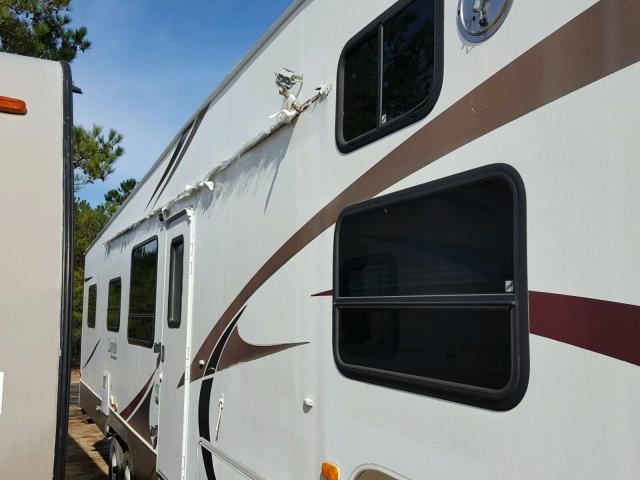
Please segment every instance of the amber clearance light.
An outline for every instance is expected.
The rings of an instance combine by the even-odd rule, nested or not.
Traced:
[[[331,462],[323,462],[321,470],[322,478],[326,480],[340,480],[340,471],[339,467],[335,464]]]
[[[26,114],[27,110],[26,103],[22,100],[9,97],[0,96],[0,112],[3,113],[22,115]]]

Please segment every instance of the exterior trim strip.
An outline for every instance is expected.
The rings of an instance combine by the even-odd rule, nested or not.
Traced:
[[[63,75],[63,178],[63,206],[62,263],[60,329],[60,347],[57,401],[57,418],[53,480],[61,480],[65,478],[66,455],[68,427],[68,411],[70,384],[70,331],[72,306],[73,278],[73,248],[74,226],[73,215],[74,207],[72,143],[73,109],[73,89],[71,69],[68,63],[60,62]]]
[[[197,366],[200,360],[207,361],[222,333],[249,298],[276,272],[293,257],[324,231],[334,225],[341,211],[347,206],[373,197],[410,175],[463,146],[521,117],[620,70],[640,61],[640,2],[621,2],[617,0],[600,0],[497,72],[424,126],[362,175],[318,212],[279,248],[252,277],[229,305],[204,341],[194,357],[190,369],[192,382],[201,378],[205,372]]]
[[[79,386],[80,404],[83,411],[93,420],[100,430],[104,433],[106,429],[106,415],[100,410],[101,400],[100,396],[95,393],[83,380],[80,380]]]
[[[111,407],[107,418],[108,428],[112,431],[124,442],[132,453],[133,465],[133,469],[135,478],[154,478],[156,471],[157,452],[116,412]]]

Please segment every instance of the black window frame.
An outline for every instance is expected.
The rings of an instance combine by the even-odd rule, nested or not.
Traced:
[[[97,312],[97,284],[95,283],[88,286],[87,293],[87,328],[95,329],[96,324]],[[93,291],[93,306],[93,310],[91,307],[92,293]]]
[[[107,331],[116,333],[119,332],[122,316],[122,282],[121,277],[115,277],[110,280],[108,284],[107,295],[107,302],[106,325]],[[111,305],[111,290],[112,286],[118,282],[120,291],[119,298],[119,302],[117,306],[118,318],[117,325],[115,329],[110,327],[109,316],[110,312],[117,309]]]
[[[400,0],[384,12],[348,41],[342,51],[338,62],[336,106],[336,129],[335,134],[338,150],[344,154],[350,153],[425,118],[433,109],[440,95],[443,80],[444,62],[443,34],[444,28],[444,0],[434,0],[435,6],[434,37],[434,77],[431,91],[426,100],[408,112],[370,131],[350,140],[345,140],[343,133],[345,68],[346,58],[351,51],[372,35],[377,35],[381,44],[380,35],[377,33],[383,23],[391,19],[415,0]],[[379,72],[377,102],[380,108],[383,83],[382,76]],[[381,71],[384,67],[382,61],[384,55],[379,45],[378,57],[379,61],[378,67]]]
[[[169,263],[169,271],[167,299],[167,327],[171,329],[179,329],[181,325],[182,313],[182,304],[184,289],[184,274],[185,246],[184,235],[181,234],[173,238],[170,244]],[[182,263],[181,268],[180,289],[179,296],[175,296],[174,291],[174,265],[173,261],[174,247],[179,244],[182,244],[182,255],[181,259]],[[179,306],[178,311],[179,313],[178,322],[172,321],[172,312],[174,304],[177,300]]]
[[[515,168],[505,164],[494,164],[457,174],[349,206],[342,211],[337,221],[334,236],[333,281],[333,353],[337,368],[347,378],[491,410],[502,411],[514,408],[522,399],[527,389],[529,376],[529,341],[526,230],[526,195],[523,181]],[[514,294],[467,294],[378,297],[338,297],[340,285],[339,253],[340,226],[346,217],[373,209],[488,180],[497,178],[503,179],[511,186],[514,197]],[[469,308],[514,308],[511,323],[511,374],[509,382],[503,389],[497,390],[399,373],[344,363],[339,355],[339,335],[340,309],[352,308],[391,309],[418,307],[456,307]]]
[[[150,348],[154,347],[155,337],[155,331],[157,312],[157,301],[158,293],[157,289],[158,283],[158,268],[160,260],[160,243],[157,235],[155,235],[134,246],[131,250],[129,270],[129,292],[127,322],[127,340],[129,344]],[[156,273],[154,277],[155,283],[155,291],[154,308],[151,332],[152,332],[152,338],[148,340],[134,338],[130,336],[130,331],[129,327],[130,321],[132,315],[131,310],[132,288],[131,287],[133,268],[133,254],[135,250],[148,244],[154,241],[157,241],[156,262]]]

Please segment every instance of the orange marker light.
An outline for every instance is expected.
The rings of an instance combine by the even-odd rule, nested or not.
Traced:
[[[22,115],[26,114],[27,111],[26,104],[23,100],[21,100],[9,97],[0,96],[0,113],[4,113]]]
[[[330,462],[324,462],[322,465],[322,477],[327,480],[340,480],[340,470],[338,466]]]

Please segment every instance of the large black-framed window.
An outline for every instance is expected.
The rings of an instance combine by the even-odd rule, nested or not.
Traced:
[[[170,269],[168,291],[168,307],[167,322],[168,328],[179,328],[181,324],[183,284],[184,248],[184,237],[181,235],[172,240],[170,248],[170,252],[169,265]]]
[[[87,315],[87,326],[90,328],[95,328],[96,319],[97,299],[97,284],[91,284],[88,289]]]
[[[154,237],[133,248],[131,256],[131,263],[129,297],[128,329],[127,330],[129,343],[149,347],[153,346],[155,325],[158,249],[158,237]]]
[[[107,330],[113,332],[119,332],[121,309],[121,277],[116,277],[118,278],[111,279],[108,286],[108,295],[107,316],[106,320]]]
[[[341,54],[338,70],[338,84],[336,130],[336,139],[339,150],[344,153],[350,152],[423,118],[433,109],[440,92],[443,72],[443,0],[401,0],[378,17],[349,41]]]
[[[521,179],[514,169],[505,165],[491,165],[345,208],[336,225],[334,261],[334,353],[337,366],[347,377],[450,400],[497,410],[513,408],[524,395],[528,379],[528,322],[527,305],[525,192]]]

